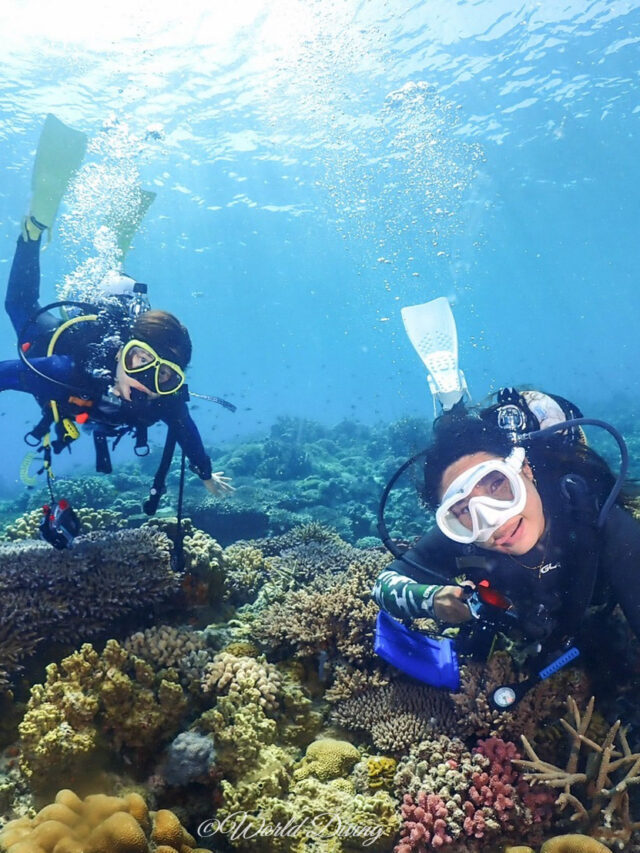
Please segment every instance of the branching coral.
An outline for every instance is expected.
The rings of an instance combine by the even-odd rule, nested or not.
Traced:
[[[274,665],[268,664],[264,658],[258,659],[251,657],[238,657],[226,652],[220,652],[205,669],[202,676],[202,689],[205,694],[227,694],[239,705],[244,702],[255,703],[269,713],[275,712],[279,706],[278,696],[282,688],[282,677]]]
[[[610,727],[601,745],[590,739],[586,734],[593,714],[594,702],[593,696],[582,714],[574,701],[570,696],[567,704],[573,719],[573,726],[563,719],[562,723],[570,738],[571,746],[569,757],[565,769],[541,760],[525,736],[521,737],[529,760],[516,762],[528,771],[524,776],[533,783],[540,783],[562,790],[555,803],[562,810],[568,807],[573,810],[570,820],[586,833],[601,841],[618,843],[621,847],[630,841],[633,831],[640,830],[640,821],[632,821],[629,805],[629,788],[640,782],[640,753],[632,753],[619,720]]]
[[[456,708],[457,730],[461,734],[479,737],[498,735],[507,739],[519,738],[522,733],[531,738],[545,722],[557,717],[564,705],[564,698],[570,693],[580,697],[588,697],[588,681],[583,672],[575,668],[568,668],[539,683],[525,695],[512,712],[499,712],[491,707],[488,698],[498,685],[514,683],[519,680],[507,652],[497,652],[485,663],[466,663],[461,668],[461,690],[450,695]]]
[[[373,660],[373,632],[378,609],[370,596],[373,579],[387,558],[377,552],[362,552],[358,562],[350,564],[348,571],[336,575],[325,575],[305,587],[286,592],[281,601],[275,601],[259,614],[254,625],[254,636],[270,648],[293,652],[298,657],[313,656],[325,651],[330,656],[338,656],[351,663],[360,664]]]
[[[114,640],[109,640],[101,656],[89,644],[62,661],[59,667],[55,664],[48,665],[46,684],[33,686],[25,715],[19,726],[22,750],[21,767],[35,787],[46,788],[64,772],[76,772],[85,767],[102,741],[118,752],[122,750],[141,764],[166,739],[176,732],[186,707],[186,701],[181,687],[168,671],[163,678],[156,677],[150,665],[130,654]]]
[[[337,703],[332,712],[332,718],[334,722],[350,730],[366,732],[378,749],[392,753],[401,753],[412,745],[421,741],[440,730],[453,731],[455,727],[452,705],[447,695],[430,687],[403,681],[398,681],[379,688],[370,688],[351,698]]]

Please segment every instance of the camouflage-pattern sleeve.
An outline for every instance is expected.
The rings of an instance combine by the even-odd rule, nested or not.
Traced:
[[[402,575],[391,569],[387,569],[378,576],[372,594],[375,601],[380,607],[394,617],[401,619],[411,619],[425,617],[433,617],[433,597],[443,587],[439,585],[420,584],[411,578]]]

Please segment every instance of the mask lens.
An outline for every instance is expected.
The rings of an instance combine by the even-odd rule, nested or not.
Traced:
[[[469,502],[471,498],[480,496],[489,497],[499,501],[512,502],[514,498],[514,492],[510,481],[505,474],[494,469],[480,479],[471,490],[468,496],[453,504],[448,511],[467,529],[472,529],[472,522],[469,509]]]
[[[166,363],[160,362],[158,368],[157,379],[160,393],[171,393],[178,390],[183,381],[184,377]]]
[[[126,349],[124,359],[124,366],[128,372],[135,372],[147,369],[156,361],[156,356],[142,346],[134,345]]]

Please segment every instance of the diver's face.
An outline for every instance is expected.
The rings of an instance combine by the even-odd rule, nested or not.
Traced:
[[[122,351],[121,349],[116,356],[117,364],[115,381],[112,389],[115,394],[131,403],[131,394],[134,389],[143,393],[151,399],[157,399],[160,395],[153,392],[132,376],[127,373],[123,362]],[[129,356],[131,362],[134,367],[141,367],[151,362],[153,358],[150,354],[141,349],[135,348]]]
[[[486,542],[477,542],[478,547],[512,555],[523,555],[534,547],[544,533],[545,521],[541,498],[534,483],[533,473],[526,460],[520,472],[525,486],[526,502],[522,511],[506,521],[496,530]],[[441,481],[439,494],[440,500],[456,478],[478,464],[493,459],[501,458],[486,452],[478,452],[461,457],[445,469]],[[485,493],[480,491],[486,484],[479,483],[470,495],[469,499],[476,494]],[[500,483],[492,484],[495,491],[494,497],[500,499]],[[464,524],[464,508],[462,507],[458,516],[459,521]]]

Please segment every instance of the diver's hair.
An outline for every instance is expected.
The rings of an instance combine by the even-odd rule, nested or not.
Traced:
[[[175,316],[167,312],[159,310],[150,310],[137,317],[133,325],[131,334],[132,338],[147,342],[162,357],[174,362],[184,369],[190,363],[192,352],[192,345],[188,331]]]
[[[500,457],[505,457],[511,452],[513,445],[506,432],[494,424],[482,420],[478,411],[457,406],[440,416],[433,424],[433,440],[425,452],[423,499],[428,508],[434,511],[439,506],[442,475],[447,468],[461,457],[479,452],[485,452]]]
[[[425,454],[423,500],[433,512],[439,506],[442,476],[447,467],[464,456],[479,452],[484,452],[503,458],[509,455],[514,446],[507,432],[498,426],[489,410],[468,410],[460,408],[449,411],[434,422],[434,437]],[[577,474],[584,478],[601,502],[613,486],[615,478],[605,460],[585,444],[576,441],[568,443],[559,432],[524,444],[527,459],[535,476],[538,490],[544,503],[556,504],[558,499],[558,487],[561,480],[567,474]]]

